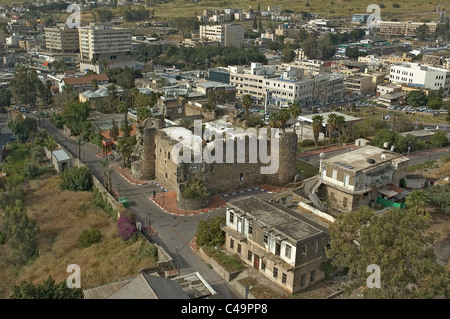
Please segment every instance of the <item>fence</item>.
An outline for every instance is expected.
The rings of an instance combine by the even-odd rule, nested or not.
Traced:
[[[398,203],[390,201],[378,196],[376,202],[384,206],[385,207],[405,208],[406,207],[405,203]]]

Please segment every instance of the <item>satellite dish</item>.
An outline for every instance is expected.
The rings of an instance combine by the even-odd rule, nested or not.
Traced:
[[[366,160],[368,161],[367,162],[370,164],[375,164],[376,162],[374,159],[370,158]]]

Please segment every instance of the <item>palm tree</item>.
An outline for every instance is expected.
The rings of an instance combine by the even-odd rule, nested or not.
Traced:
[[[280,109],[279,116],[280,124],[283,131],[284,132],[285,130],[287,121],[289,120],[291,115],[288,110],[289,109],[282,109],[281,111]]]
[[[427,198],[424,192],[423,191],[415,190],[410,193],[406,198],[405,202],[407,207],[409,207],[414,210],[416,214],[420,212],[425,213],[425,212],[427,205]]]
[[[335,124],[338,130],[339,136],[339,146],[341,143],[341,131],[346,122],[345,119],[346,118],[342,115],[340,115],[336,117],[336,121]]]
[[[278,112],[274,112],[269,115],[269,119],[268,120],[270,124],[270,127],[275,128],[279,128],[280,126],[280,116]]]
[[[106,184],[108,185],[107,188],[110,193],[111,193],[112,189],[111,175],[115,172],[115,169],[111,167],[106,167],[105,171],[107,180],[108,183]]]
[[[76,138],[77,148],[77,150],[78,158],[81,159],[80,157],[81,151],[81,146],[85,143],[85,139],[82,137],[80,136]]]
[[[302,107],[300,103],[296,102],[296,103],[291,104],[288,109],[290,114],[295,118],[295,121],[297,121],[298,116],[300,116],[302,112]],[[295,131],[295,127],[294,125],[294,129]]]
[[[92,87],[92,91],[97,91],[99,89],[98,80],[96,79],[92,79],[91,83]]]
[[[253,102],[253,101],[250,95],[248,94],[244,94],[242,98],[242,104],[245,110],[245,119],[247,119],[249,115],[249,109]]]
[[[323,127],[323,123],[324,119],[322,115],[314,115],[312,118],[313,137],[315,142],[316,146],[318,146],[318,141],[320,133]]]
[[[327,120],[328,136],[328,141],[330,141],[333,135],[333,133],[337,125],[337,119],[338,115],[335,113],[330,113]]]
[[[107,182],[108,182],[106,177],[107,173],[106,171],[109,166],[110,163],[108,158],[105,158],[98,161],[99,165],[102,167],[103,173],[103,178],[105,187],[107,187]]]
[[[58,148],[58,144],[56,140],[53,136],[48,136],[45,143],[46,148],[51,152],[52,152]]]

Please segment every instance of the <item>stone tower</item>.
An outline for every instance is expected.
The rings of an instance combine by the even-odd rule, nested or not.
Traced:
[[[292,132],[286,132],[280,133],[279,146],[279,165],[277,173],[268,175],[264,175],[266,183],[272,185],[279,186],[283,186],[291,182],[293,182],[296,174],[296,158],[298,138],[296,133]]]
[[[133,178],[143,180],[150,180],[155,179],[155,137],[157,130],[165,127],[164,119],[152,117],[147,119],[138,127],[136,147],[132,154],[131,172],[133,176]]]

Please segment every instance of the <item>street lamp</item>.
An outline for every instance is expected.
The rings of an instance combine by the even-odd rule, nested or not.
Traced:
[[[410,147],[408,147],[407,157],[408,156],[409,156],[410,151]]]

